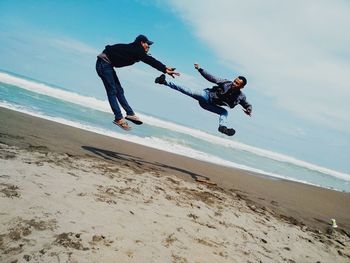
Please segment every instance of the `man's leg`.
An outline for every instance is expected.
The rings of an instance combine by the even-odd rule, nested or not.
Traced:
[[[179,91],[184,94],[193,98],[197,100],[208,100],[208,96],[203,90],[199,91],[190,89],[191,88],[183,87],[179,86],[171,82],[168,82],[167,83],[165,74],[163,74],[161,75],[155,79],[155,83],[165,85],[175,90]]]
[[[220,106],[214,105],[202,100],[200,100],[199,103],[202,108],[209,111],[219,115],[219,126],[218,131],[225,134],[229,136],[233,136],[235,134],[235,130],[231,128],[227,128],[227,121],[228,111]]]
[[[116,83],[114,77],[115,72],[114,71],[113,67],[109,64],[101,59],[98,59],[96,63],[96,70],[99,76],[102,80],[105,87],[105,88],[110,106],[115,116],[115,120],[120,120],[124,117],[123,116],[119,107],[117,99],[117,90]]]
[[[189,88],[185,87],[179,86],[171,82],[166,82],[166,84],[165,85],[184,94],[193,98],[199,101],[200,100],[208,100],[208,97],[206,93],[202,90],[193,90]]]
[[[113,73],[114,80],[116,84],[117,93],[116,94],[118,100],[120,104],[126,112],[127,115],[131,116],[135,115],[134,111],[132,109],[129,105],[124,95],[124,91],[116,74],[114,70],[113,71],[114,75]]]
[[[222,126],[226,126],[227,121],[228,111],[222,107],[208,103],[204,101],[199,101],[199,105],[204,109],[208,111],[212,112],[219,115],[219,125]]]

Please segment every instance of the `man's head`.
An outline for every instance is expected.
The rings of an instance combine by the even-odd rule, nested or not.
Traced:
[[[234,79],[232,83],[232,87],[235,88],[241,89],[245,87],[244,86],[248,83],[247,82],[246,78],[242,76],[238,76],[238,77]]]
[[[140,43],[141,45],[144,49],[146,53],[148,52],[150,47],[153,43],[153,41],[151,41],[144,35],[138,35],[135,39],[134,43]]]

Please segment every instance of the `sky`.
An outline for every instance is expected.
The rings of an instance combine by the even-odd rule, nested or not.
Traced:
[[[273,0],[257,1],[218,0],[214,1],[158,0],[96,0],[54,1],[28,0],[24,1],[0,0],[0,70],[16,73],[85,95],[105,100],[106,96],[102,83],[95,71],[96,56],[109,44],[132,42],[138,34],[145,34],[154,42],[149,53],[166,65],[175,67],[182,75],[173,82],[198,89],[212,87],[193,68],[194,61],[216,76],[231,79],[238,75],[247,76],[248,84],[244,90],[248,100],[253,106],[253,115],[249,119],[238,106],[229,112],[229,124],[238,131],[234,139],[251,145],[273,150],[342,171],[350,171],[350,102],[350,33],[350,2],[345,0],[277,1]],[[141,63],[129,67],[116,70],[129,101],[137,112],[146,113],[195,128],[215,133],[218,125],[217,116],[202,110],[195,101],[165,87],[154,84],[154,79],[161,72]]]

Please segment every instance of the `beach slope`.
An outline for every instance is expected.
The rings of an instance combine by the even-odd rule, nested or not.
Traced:
[[[6,109],[0,107],[0,262],[232,262],[350,262],[350,241],[349,237],[350,221],[349,194],[283,180],[272,180],[263,176],[199,161],[81,130]],[[337,220],[338,228],[329,227],[331,217]],[[196,179],[209,180],[217,185],[201,183]]]

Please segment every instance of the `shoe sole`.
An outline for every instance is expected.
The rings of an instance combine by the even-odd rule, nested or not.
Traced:
[[[134,123],[135,124],[139,125],[143,124],[143,122],[139,120],[136,120],[131,118],[125,117],[125,119]]]
[[[227,136],[232,136],[236,133],[235,132],[233,133],[226,133]]]
[[[227,130],[223,131],[218,130],[220,131],[219,132],[228,136],[232,136],[237,132],[233,131],[233,133],[228,132]]]

